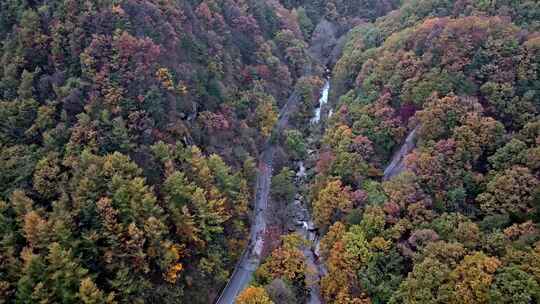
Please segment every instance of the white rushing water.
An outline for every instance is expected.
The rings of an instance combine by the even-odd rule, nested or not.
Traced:
[[[311,120],[311,124],[316,124],[320,122],[321,117],[321,113],[322,107],[326,104],[327,104],[328,100],[330,85],[330,81],[326,80],[325,84],[321,91],[321,96],[319,100],[319,104],[315,110],[314,116]]]
[[[296,209],[294,217],[296,232],[303,236],[307,240],[311,242],[311,244],[303,248],[303,252],[306,259],[307,266],[309,270],[306,275],[306,280],[309,286],[309,295],[306,300],[306,304],[320,304],[324,302],[321,297],[320,282],[321,278],[326,274],[326,268],[320,259],[318,251],[320,241],[311,215],[306,205],[305,198],[298,194],[294,202]],[[321,113],[323,108],[328,102],[330,86],[330,80],[327,79],[321,91],[321,95],[318,102],[318,105],[310,122],[315,125],[321,122]],[[297,163],[298,168],[296,174],[296,182],[297,186],[304,184],[307,178],[306,169],[302,160]]]
[[[306,177],[306,169],[303,161],[299,161],[298,163],[297,161],[298,168],[298,172],[297,170],[296,176],[297,180],[300,180]]]

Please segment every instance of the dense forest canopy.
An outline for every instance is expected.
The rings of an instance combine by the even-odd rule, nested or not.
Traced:
[[[287,210],[298,196],[306,198],[321,240],[318,252],[321,265],[326,270],[319,283],[311,281],[313,270],[304,252],[309,241],[279,228],[248,288],[238,297],[237,303],[303,303],[316,283],[325,303],[536,303],[540,301],[540,5],[537,0],[327,0],[6,0],[0,4],[0,303],[210,303],[220,294],[248,242],[258,163],[265,143],[278,143],[269,205],[282,212],[275,219],[291,218]],[[324,56],[332,56],[330,102],[332,113],[320,126],[309,123],[323,84],[324,67],[314,58],[330,31],[333,41]],[[417,147],[405,156],[403,173],[384,179],[383,170],[413,129]],[[285,132],[275,133],[280,111],[294,91],[300,98]],[[298,188],[293,167],[301,159],[308,165],[308,182]]]
[[[1,1],[0,6],[0,36],[2,43],[0,54],[0,150],[0,230],[0,301],[12,303],[109,303],[210,302],[223,285],[246,242],[248,217],[258,146],[268,138],[280,107],[307,64],[306,39],[299,25],[297,12],[286,8],[277,1],[101,1],[57,0],[51,1]]]
[[[322,296],[329,303],[535,303],[540,300],[538,266],[540,251],[538,227],[540,208],[539,156],[540,62],[539,3],[535,1],[424,1],[403,1],[400,8],[372,23],[362,24],[351,30],[342,56],[334,68],[332,95],[336,110],[326,129],[311,190],[315,221],[325,235],[321,242],[321,250],[329,272],[321,281]],[[413,128],[417,130],[417,147],[405,159],[405,171],[387,181],[381,181],[380,175],[393,153]]]

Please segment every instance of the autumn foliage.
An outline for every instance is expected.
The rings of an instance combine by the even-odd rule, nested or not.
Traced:
[[[321,280],[321,292],[327,303],[356,303],[362,301],[379,303],[531,303],[539,300],[540,278],[535,261],[540,237],[538,233],[539,216],[538,125],[539,110],[538,97],[538,23],[524,16],[524,7],[538,13],[539,6],[530,1],[490,3],[479,1],[404,1],[399,9],[371,23],[359,25],[350,32],[343,54],[334,68],[331,98],[335,104],[335,114],[330,119],[321,142],[311,193],[314,217],[321,233],[320,252],[329,273]],[[382,172],[412,129],[416,131],[413,150],[403,156],[399,174],[387,180],[381,179]]]

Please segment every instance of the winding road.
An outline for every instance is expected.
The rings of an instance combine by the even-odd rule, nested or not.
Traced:
[[[244,251],[235,268],[231,277],[215,303],[220,304],[234,304],[236,297],[250,282],[253,274],[261,263],[262,257],[262,250],[264,246],[267,220],[267,209],[271,183],[273,158],[276,146],[269,138],[263,148],[258,166],[254,207],[254,219],[251,224],[250,239],[247,247]],[[383,180],[387,180],[402,172],[405,166],[404,159],[415,147],[416,134],[419,127],[417,125],[409,134],[399,150],[394,155],[384,172]],[[314,247],[304,249],[310,268],[317,270],[312,275],[313,283],[308,301],[309,304],[317,304],[321,303],[318,281],[325,272],[324,266],[316,263]],[[289,117],[297,105],[300,98],[297,92],[293,92],[281,110],[278,121],[273,131],[279,134],[287,127]],[[321,98],[325,103],[328,97],[329,80],[324,86]],[[305,227],[303,233],[309,240],[311,232]],[[320,118],[320,107],[315,115],[317,120],[311,123],[317,123]],[[307,217],[310,218],[306,208]],[[315,245],[318,240],[314,239]]]
[[[247,247],[238,262],[231,277],[215,303],[218,304],[233,304],[237,296],[250,282],[253,274],[261,262],[261,254],[264,246],[267,217],[266,209],[267,210],[272,174],[272,166],[275,149],[275,144],[269,138],[264,145],[258,165],[258,169],[256,181],[256,186],[255,199],[253,209],[254,219],[251,224],[250,239]],[[289,117],[297,105],[300,98],[296,91],[292,93],[287,102],[280,111],[279,118],[274,128],[275,133],[280,134],[287,126]]]

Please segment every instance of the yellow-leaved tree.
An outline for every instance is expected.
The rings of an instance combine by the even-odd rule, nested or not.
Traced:
[[[274,302],[272,301],[264,288],[250,286],[240,293],[235,302],[235,304],[274,304]]]
[[[320,191],[314,203],[314,213],[315,223],[320,227],[326,227],[338,220],[345,214],[349,213],[353,206],[351,198],[350,188],[342,186],[341,180],[335,180],[327,183],[325,187]]]

